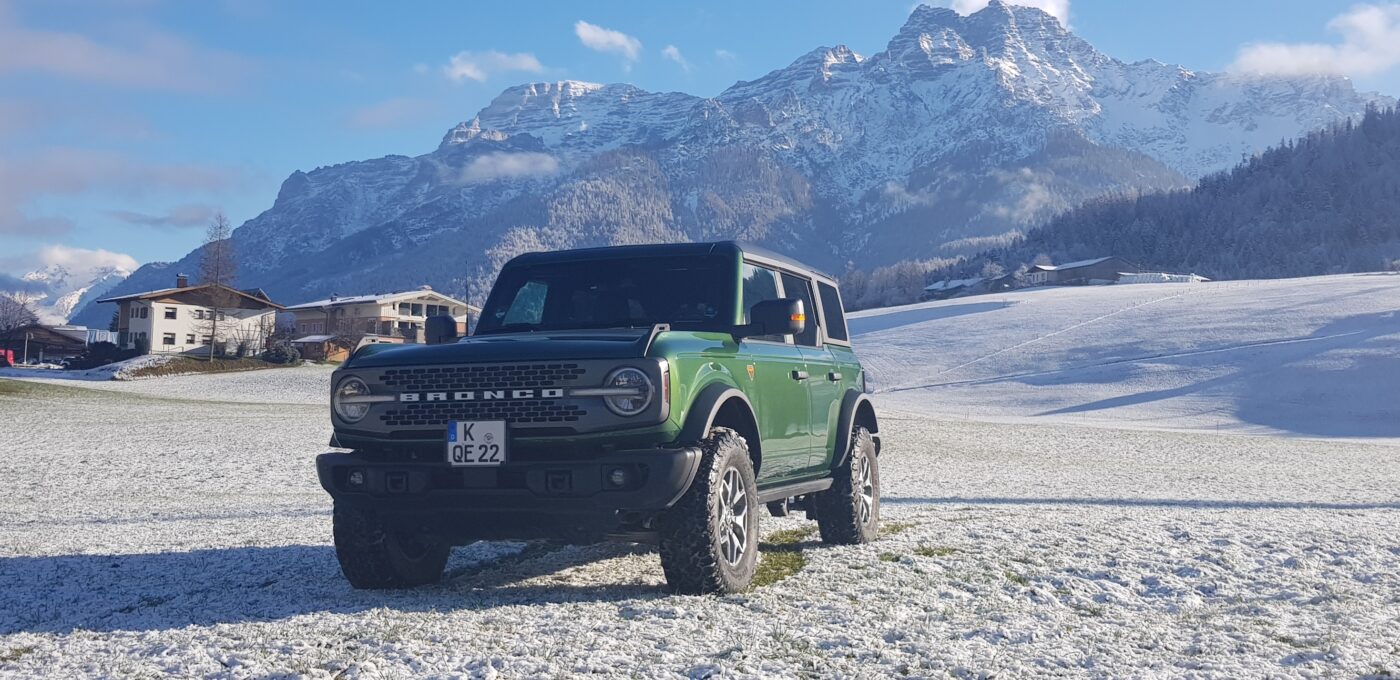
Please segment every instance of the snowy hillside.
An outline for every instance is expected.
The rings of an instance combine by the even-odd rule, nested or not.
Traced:
[[[443,291],[484,290],[500,263],[522,250],[604,244],[736,238],[758,242],[838,272],[852,261],[868,268],[908,258],[956,255],[959,240],[1028,227],[1097,195],[1182,188],[1204,173],[1227,168],[1245,154],[1395,100],[1356,92],[1346,78],[1256,78],[1204,73],[1151,61],[1127,64],[1101,52],[1040,10],[995,2],[969,17],[944,8],[918,7],[881,52],[863,57],[844,46],[820,47],[755,80],[737,83],[713,98],[571,81],[511,86],[474,116],[448,131],[435,151],[415,157],[391,156],[292,173],[270,208],[235,231],[235,246],[243,256],[242,280],[289,304],[346,291],[392,289],[429,283]],[[162,286],[166,274],[148,266],[117,291],[125,293]],[[191,271],[196,254],[174,265]],[[90,309],[81,318],[93,324],[101,312]]]
[[[959,418],[1088,424],[1119,428],[1182,429],[1365,439],[1400,443],[1400,275],[1364,274],[1283,280],[1038,289],[854,313],[849,325],[881,403],[889,408]]]

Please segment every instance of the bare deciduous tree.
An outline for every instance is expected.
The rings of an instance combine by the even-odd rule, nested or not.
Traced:
[[[37,317],[25,297],[13,297],[6,295],[0,295],[0,333],[7,333],[12,330],[38,322]]]
[[[206,232],[205,242],[202,248],[199,273],[201,284],[214,284],[207,291],[210,307],[205,313],[208,317],[200,325],[202,334],[210,338],[208,359],[212,360],[224,341],[220,327],[220,318],[226,314],[227,310],[237,305],[238,295],[232,290],[236,279],[237,265],[232,238],[232,227],[222,211],[217,211],[212,219]]]

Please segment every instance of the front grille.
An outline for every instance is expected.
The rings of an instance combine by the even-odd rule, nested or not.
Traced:
[[[394,369],[386,370],[381,376],[382,385],[401,391],[427,391],[461,389],[507,389],[561,386],[579,379],[586,371],[576,363],[529,363],[523,364],[479,365]]]
[[[452,420],[504,420],[514,424],[576,423],[587,411],[575,405],[555,400],[535,400],[521,401],[503,400],[486,402],[432,402],[396,403],[379,416],[381,420],[387,427],[441,426]]]

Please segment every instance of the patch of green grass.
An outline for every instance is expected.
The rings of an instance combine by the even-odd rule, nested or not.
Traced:
[[[879,560],[883,562],[896,562],[901,558],[898,554],[890,552],[881,552],[878,556]]]
[[[6,651],[0,654],[0,662],[12,662],[17,661],[24,656],[34,651],[36,647],[28,646],[20,646]]]
[[[807,559],[799,544],[815,534],[815,527],[806,526],[772,532],[760,545],[761,556],[752,583],[752,587],[765,587],[792,576],[806,566]]]
[[[298,364],[275,364],[255,358],[232,359],[228,358],[209,360],[189,357],[178,357],[161,364],[137,368],[125,374],[128,379],[178,375],[197,373],[219,373],[292,367]]]
[[[893,536],[918,525],[916,522],[908,521],[889,521],[881,524],[880,529],[880,536],[883,537]]]
[[[781,530],[771,533],[761,545],[761,549],[766,544],[770,549],[795,544],[814,535],[817,529],[812,526],[803,526],[794,528]]]
[[[946,546],[927,546],[921,545],[914,549],[914,554],[925,557],[945,557],[960,552],[958,549]]]
[[[1022,586],[1029,586],[1030,582],[1025,577],[1010,571],[1005,571],[1004,574],[1007,580]]]
[[[763,554],[757,567],[752,582],[752,587],[765,587],[792,576],[805,567],[807,561],[803,551],[785,551],[783,552],[772,552]]]

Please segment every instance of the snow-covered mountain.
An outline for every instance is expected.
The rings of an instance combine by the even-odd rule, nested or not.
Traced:
[[[41,323],[60,324],[68,322],[74,313],[105,294],[126,279],[133,272],[123,267],[107,265],[91,267],[77,272],[63,265],[53,264],[25,274],[19,279],[25,284],[23,288],[0,292],[10,297],[29,302]],[[107,327],[104,322],[100,327]]]
[[[1178,188],[1279,141],[1362,113],[1369,104],[1394,105],[1394,99],[1357,92],[1341,77],[1261,78],[1197,72],[1153,61],[1125,63],[1101,53],[1041,10],[994,2],[968,17],[943,8],[918,7],[883,52],[864,57],[843,46],[819,48],[754,81],[740,82],[713,98],[569,81],[511,86],[473,118],[449,130],[436,150],[417,157],[393,156],[292,173],[271,208],[235,231],[243,284],[262,286],[281,302],[430,283],[439,289],[481,295],[498,265],[521,250],[633,242],[742,238],[784,250],[831,270],[955,253],[961,240],[1027,227],[1097,195]],[[122,292],[165,285],[166,269],[146,266],[118,289]],[[197,252],[173,266],[193,271]]]

